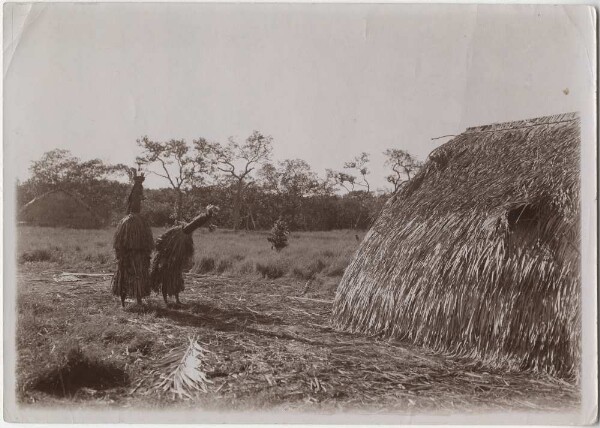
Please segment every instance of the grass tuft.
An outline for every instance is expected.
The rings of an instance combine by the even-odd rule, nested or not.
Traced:
[[[320,273],[328,265],[321,259],[319,258],[300,266],[295,266],[292,270],[293,276],[300,279],[307,280],[315,279],[318,273]]]
[[[60,250],[52,249],[33,249],[33,250],[22,252],[18,262],[21,264],[29,262],[60,262],[62,258],[61,255]]]
[[[223,259],[218,261],[218,263],[215,270],[217,274],[223,274],[224,272],[232,270],[233,265],[233,261],[229,259]]]
[[[272,279],[276,279],[282,277],[287,274],[288,270],[288,266],[280,259],[274,259],[261,262],[256,262],[256,271],[264,278]]]
[[[216,263],[214,258],[209,256],[204,256],[199,259],[195,264],[192,270],[193,273],[204,274],[212,272],[215,268]]]

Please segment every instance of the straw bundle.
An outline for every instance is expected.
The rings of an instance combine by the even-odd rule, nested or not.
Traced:
[[[175,296],[177,303],[180,303],[179,298],[179,293],[184,290],[184,282],[182,273],[191,263],[194,251],[194,247],[192,235],[195,230],[210,220],[218,211],[217,207],[209,205],[204,213],[198,216],[191,222],[186,225],[171,228],[158,238],[156,244],[156,252],[152,261],[151,272],[150,276],[151,278],[152,289],[157,292],[162,292],[165,303],[167,303],[167,296]]]
[[[380,216],[361,244],[338,286],[332,316],[337,327],[356,332],[377,333],[406,340],[439,351],[476,358],[493,367],[541,370],[560,377],[577,379],[580,356],[579,155],[579,115],[572,113],[523,121],[471,128],[433,152],[421,172],[397,192],[386,204]]]
[[[126,298],[135,296],[138,304],[142,304],[142,298],[150,295],[150,281],[149,275],[150,259],[154,244],[151,228],[146,221],[140,214],[143,191],[142,183],[144,179],[144,175],[134,176],[134,185],[129,196],[127,214],[119,223],[115,232],[113,246],[117,260],[117,269],[112,281],[112,293],[120,297],[123,307]]]

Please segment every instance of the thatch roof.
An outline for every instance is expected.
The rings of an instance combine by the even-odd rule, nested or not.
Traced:
[[[479,359],[494,367],[543,370],[564,377],[576,377],[579,358],[580,311],[579,236],[579,171],[580,121],[576,113],[471,128],[432,152],[422,170],[390,199],[363,241],[339,284],[334,305],[334,323],[340,328],[357,332],[376,333],[399,338],[436,350]]]
[[[63,189],[54,189],[35,198],[23,206],[19,211],[18,216],[20,221],[26,224],[50,227],[58,227],[79,228],[83,229],[90,228],[98,228],[102,227],[103,223],[101,219],[94,211],[91,207],[75,195]]]

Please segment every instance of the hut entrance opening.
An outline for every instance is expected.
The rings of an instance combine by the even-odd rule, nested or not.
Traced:
[[[509,211],[507,216],[509,229],[512,233],[522,231],[536,229],[539,223],[539,210],[533,206],[528,204],[519,206]]]
[[[517,252],[525,246],[527,248],[534,248],[536,243],[540,237],[540,210],[536,206],[529,204],[524,204],[516,207],[508,211],[507,215],[508,229],[508,235],[509,253],[516,251]]]

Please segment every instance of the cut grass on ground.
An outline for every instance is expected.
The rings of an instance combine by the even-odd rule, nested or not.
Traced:
[[[186,291],[182,294],[183,306],[166,308],[159,297],[152,296],[142,310],[131,302],[125,309],[120,309],[120,302],[110,294],[110,280],[93,278],[73,283],[58,283],[47,279],[59,272],[40,271],[19,274],[18,353],[18,398],[23,403],[76,405],[159,406],[171,405],[233,410],[267,409],[324,410],[357,410],[406,412],[431,411],[453,412],[475,409],[486,411],[519,410],[559,410],[576,406],[579,399],[576,387],[547,377],[530,373],[489,372],[473,363],[446,358],[397,342],[337,332],[329,327],[332,291],[317,288],[301,296],[301,288],[293,279],[265,280],[186,275]],[[180,400],[170,394],[159,395],[135,388],[138,382],[150,375],[157,361],[173,348],[186,344],[191,336],[196,336],[207,351],[204,369],[211,381],[207,393],[200,393],[192,399]],[[85,372],[98,375],[84,377]],[[77,374],[77,380],[67,373]]]
[[[130,301],[124,310],[110,291],[110,277],[82,277],[78,282],[57,282],[52,279],[62,272],[72,270],[93,273],[110,272],[114,268],[110,247],[111,231],[71,231],[48,229],[20,228],[19,255],[29,254],[18,268],[17,376],[19,402],[34,405],[76,405],[136,407],[179,406],[210,409],[237,410],[266,409],[320,411],[356,410],[410,413],[425,411],[456,412],[475,409],[482,411],[525,410],[555,411],[574,408],[579,402],[578,387],[539,374],[491,372],[472,362],[444,357],[395,341],[336,332],[330,326],[331,303],[340,274],[357,245],[353,232],[295,233],[290,237],[290,247],[279,253],[271,251],[264,233],[196,233],[196,265],[194,270],[204,274],[185,274],[186,289],[181,296],[184,305],[166,307],[159,296],[152,295],[141,309]],[[209,379],[208,392],[183,400],[171,394],[158,395],[138,386],[152,374],[157,362],[174,348],[187,344],[189,337],[196,337],[207,352],[202,366]],[[280,267],[283,273],[262,274],[258,265]],[[35,250],[48,250],[53,257],[43,253],[31,256]]]

